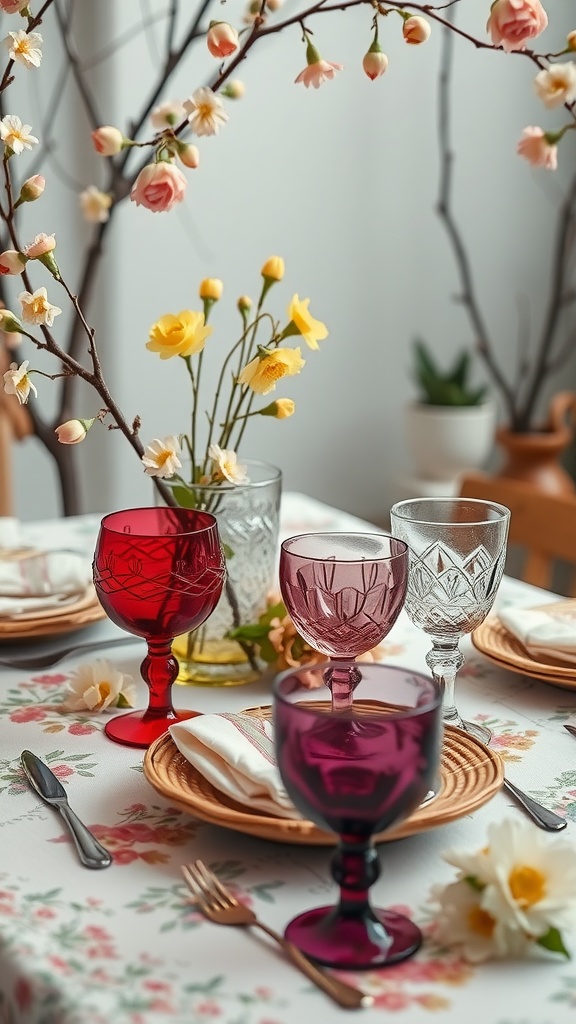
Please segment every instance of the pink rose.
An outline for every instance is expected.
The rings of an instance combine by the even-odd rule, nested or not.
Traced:
[[[529,126],[523,130],[523,136],[517,146],[517,153],[523,157],[532,165],[550,170],[557,170],[557,146],[553,143],[549,142],[543,130],[539,127]]]
[[[0,0],[0,8],[7,13],[12,14],[17,13],[27,6],[29,0]]]
[[[139,174],[133,186],[130,197],[137,205],[142,205],[153,212],[167,212],[177,203],[181,202],[185,196],[187,181],[184,175],[174,164],[163,161],[158,163],[147,165]]]
[[[548,17],[539,0],[495,0],[486,26],[495,46],[502,46],[504,50],[508,52],[525,49],[527,41],[541,34],[548,24]]]

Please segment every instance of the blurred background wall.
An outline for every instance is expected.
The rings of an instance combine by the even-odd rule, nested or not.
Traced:
[[[403,426],[406,404],[417,396],[412,377],[412,340],[422,336],[444,364],[474,341],[466,314],[454,300],[459,284],[452,252],[435,210],[438,190],[437,102],[441,31],[435,25],[428,44],[411,48],[403,42],[399,17],[386,18],[379,38],[391,61],[386,75],[371,83],[360,64],[372,38],[368,8],[313,18],[314,39],[326,59],[343,63],[346,69],[317,91],[293,84],[306,59],[298,25],[259,43],[237,74],[247,85],[244,99],[226,104],[231,119],[216,137],[196,140],[202,157],[199,170],[186,172],[190,184],[185,202],[167,214],[153,214],[126,201],[117,212],[98,273],[96,299],[90,310],[107,378],[128,419],[142,416],[142,441],[188,430],[190,402],[186,375],[179,359],[164,363],[144,348],[150,326],[162,313],[196,307],[199,280],[210,275],[224,280],[224,298],[213,312],[214,375],[240,327],[235,301],[241,293],[258,294],[262,262],[273,253],[285,257],[286,277],[270,294],[270,306],[281,319],[292,293],[311,298],[311,310],[331,331],[320,352],[302,351],[308,363],[300,375],[280,383],[275,396],[293,397],[298,410],[290,420],[254,419],[244,441],[243,455],[268,460],[283,468],[285,489],[302,491],[368,519],[383,522],[409,464]],[[519,341],[536,332],[547,300],[555,213],[575,164],[572,139],[563,146],[558,174],[531,169],[514,151],[523,127],[540,123],[544,111],[532,88],[533,65],[516,57],[477,50],[463,39],[456,41],[452,99],[455,163],[453,201],[475,274],[479,297],[497,349],[510,370],[516,363]],[[62,55],[47,18],[43,70],[18,76],[18,114],[35,128],[50,126],[54,153],[42,170],[48,182],[44,198],[25,211],[30,233],[57,231],[59,265],[73,289],[79,249],[91,235],[78,210],[78,191],[90,184],[103,185],[102,162],[91,150],[89,125],[69,79],[61,81]],[[125,128],[150,86],[163,38],[162,15],[168,0],[77,2],[73,26],[79,55],[90,66],[89,79],[102,121]],[[75,453],[81,467],[84,509],[98,512],[153,501],[152,485],[123,437],[96,426]],[[59,499],[53,466],[33,438],[19,445],[15,466],[17,514],[24,518],[58,515]],[[215,63],[200,46],[169,83],[162,98],[185,98],[214,73]],[[459,25],[483,39],[489,3],[458,4]],[[99,410],[96,396],[83,391],[77,414],[91,417]],[[229,0],[222,16],[239,25],[245,8],[238,0]],[[52,119],[49,86],[70,92]],[[572,387],[576,382],[573,364],[550,387]],[[40,381],[38,402],[50,403],[51,381]],[[546,126],[563,122],[562,113],[546,112]],[[56,284],[48,282],[50,299],[63,307]],[[481,362],[474,362],[474,381],[487,379]],[[274,19],[299,9],[288,0]],[[68,310],[56,321],[55,330],[64,328]]]

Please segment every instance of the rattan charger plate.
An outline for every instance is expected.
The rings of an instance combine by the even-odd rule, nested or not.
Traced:
[[[61,607],[9,618],[0,619],[0,642],[19,641],[26,639],[37,639],[75,632],[105,617],[106,614],[97,597],[93,584],[90,584],[83,595],[75,601]]]
[[[219,791],[192,766],[179,751],[169,733],[165,733],[149,747],[144,758],[144,774],[156,791],[169,800],[171,804],[203,821],[271,841],[294,844],[325,846],[336,845],[336,835],[325,832],[306,820],[281,818],[248,809]],[[436,797],[396,827],[375,837],[377,842],[400,839],[450,822],[466,815],[486,803],[501,787],[503,780],[503,767],[500,757],[470,735],[452,727],[446,727],[442,752],[439,789]],[[244,713],[270,718],[271,707],[247,709]]]
[[[496,616],[492,616],[472,633],[472,641],[476,649],[500,667],[517,672],[562,688],[576,690],[576,669],[557,659],[535,659],[528,653],[519,640],[508,631]]]

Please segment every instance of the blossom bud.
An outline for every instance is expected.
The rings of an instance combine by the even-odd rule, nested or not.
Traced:
[[[253,303],[250,297],[246,295],[243,295],[238,298],[237,305],[238,310],[242,313],[248,313],[252,307]]]
[[[229,99],[239,99],[243,97],[245,93],[245,85],[241,80],[235,79],[226,83],[220,92]]]
[[[90,419],[75,419],[67,421],[56,428],[55,432],[57,436],[58,441],[63,444],[76,444],[82,442],[85,438],[88,431],[95,421],[95,417]]]
[[[20,333],[22,330],[22,324],[9,309],[0,309],[0,330],[9,333]]]
[[[385,72],[388,66],[388,56],[382,52],[379,42],[375,39],[367,52],[364,56],[362,64],[365,74],[372,80],[374,80]]]
[[[295,408],[295,404],[293,400],[285,398],[273,401],[270,405],[259,411],[260,415],[267,416],[271,416],[280,419],[288,418],[294,414]]]
[[[18,275],[22,273],[27,262],[26,257],[19,252],[14,250],[7,250],[0,254],[0,275]]]
[[[210,24],[206,39],[209,51],[214,57],[221,58],[225,58],[231,55],[238,48],[239,40],[238,31],[232,26],[226,22],[217,22],[213,21]]]
[[[198,149],[194,144],[179,143],[177,151],[181,161],[187,168],[196,169],[199,165],[200,158]]]
[[[281,281],[284,275],[285,268],[284,265],[284,261],[281,257],[273,256],[266,261],[261,270],[261,273],[264,278],[273,281]]]
[[[572,31],[567,35],[567,41],[568,49],[572,51],[576,51],[576,29]]]
[[[283,4],[283,0],[266,0],[266,7],[272,12],[274,12],[281,8],[282,4]]]
[[[403,22],[403,34],[405,41],[409,44],[416,45],[425,42],[429,37],[431,33],[431,27],[429,22],[424,18],[417,16],[410,16]]]
[[[220,279],[212,278],[206,278],[201,281],[199,288],[199,297],[204,300],[207,299],[214,302],[217,301],[221,298],[223,290],[223,283]]]
[[[30,202],[36,200],[43,194],[45,187],[45,178],[41,175],[37,174],[26,180],[22,185],[19,198],[20,202]]]
[[[124,146],[125,140],[122,132],[117,128],[113,126],[101,126],[91,133],[91,137],[94,148],[99,155],[107,157],[113,156],[119,153]]]
[[[40,233],[35,237],[34,241],[24,248],[24,254],[27,259],[34,259],[39,258],[53,251],[56,247],[55,234],[48,235],[44,233]]]

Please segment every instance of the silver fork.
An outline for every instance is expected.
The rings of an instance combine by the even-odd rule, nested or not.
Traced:
[[[4,658],[0,659],[0,666],[15,669],[33,670],[51,667],[59,663],[69,656],[78,652],[93,650],[105,647],[137,642],[140,638],[132,636],[120,637],[85,642],[33,657],[16,658],[10,659]]]
[[[372,997],[326,973],[306,957],[299,949],[257,918],[252,910],[239,902],[210,869],[199,859],[192,864],[182,865],[181,869],[187,884],[194,897],[195,903],[206,918],[217,924],[258,927],[278,943],[294,964],[310,980],[342,1007],[348,1009],[366,1008],[373,1004]]]

